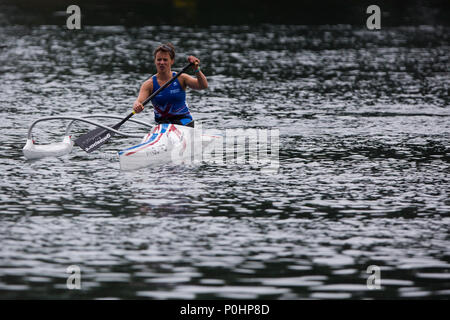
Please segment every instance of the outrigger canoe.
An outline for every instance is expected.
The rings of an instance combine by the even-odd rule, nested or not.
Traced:
[[[119,161],[121,170],[134,170],[146,167],[156,166],[169,163],[174,164],[189,163],[198,156],[202,149],[221,137],[216,134],[206,134],[200,129],[180,125],[170,124],[161,124],[154,126],[144,122],[132,119],[128,121],[150,128],[153,127],[151,131],[143,137],[141,135],[125,133],[104,125],[88,118],[98,118],[121,119],[123,117],[116,115],[95,114],[82,117],[61,116],[57,116],[41,118],[33,122],[28,131],[27,141],[23,149],[23,153],[26,159],[37,159],[47,157],[56,157],[65,155],[72,152],[74,144],[70,130],[74,122],[82,122],[91,124],[108,131],[111,135],[114,134],[130,138],[142,138],[139,143],[122,150],[118,152]],[[35,144],[32,135],[32,130],[37,123],[52,120],[71,120],[66,129],[62,142],[41,145]]]
[[[129,119],[136,113],[134,111],[123,118],[119,116],[103,115],[91,115],[83,117],[75,117],[61,116],[41,118],[32,123],[28,132],[27,142],[23,149],[24,156],[28,159],[36,159],[48,156],[59,156],[71,153],[74,143],[87,152],[92,152],[99,148],[115,134],[132,137],[137,137],[118,131],[119,127],[127,121],[142,124],[148,127],[148,124],[135,120]],[[210,143],[214,140],[214,136],[207,136],[202,134],[196,129],[179,125],[171,124],[159,124],[150,133],[145,136],[139,144],[126,149],[119,152],[119,157],[121,169],[126,170],[131,170],[162,163],[173,162],[177,163],[187,160],[189,156],[195,155],[195,147],[201,147]],[[66,129],[66,133],[62,142],[44,145],[36,145],[31,134],[33,128],[39,121],[68,119],[72,120]],[[72,141],[69,131],[74,121],[84,122],[98,126],[96,128]],[[149,102],[190,67],[194,63],[190,63],[142,102],[144,106]],[[119,123],[111,127],[87,119],[87,118],[100,117],[122,119]]]

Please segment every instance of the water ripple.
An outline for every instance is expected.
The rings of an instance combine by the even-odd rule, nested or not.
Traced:
[[[72,33],[55,26],[0,26],[1,129],[0,164],[3,177],[0,187],[0,252],[0,294],[1,298],[192,299],[254,299],[449,298],[449,206],[448,198],[450,130],[448,104],[448,27],[399,27],[376,33],[348,26],[282,26],[264,25],[245,28],[238,26],[217,26],[179,30],[162,26],[132,27],[85,27],[82,33]],[[280,169],[270,176],[255,166],[230,163],[223,165],[163,166],[154,171],[120,172],[116,152],[131,144],[131,140],[114,139],[99,152],[88,155],[79,149],[64,157],[25,161],[21,152],[30,122],[40,117],[59,114],[77,115],[102,112],[120,114],[128,113],[141,84],[154,71],[150,48],[169,38],[178,47],[175,69],[179,69],[186,54],[199,55],[211,86],[207,91],[187,93],[194,117],[210,129],[251,128],[276,128],[280,130]],[[65,123],[50,122],[36,127],[33,136],[40,144],[61,139]],[[67,290],[67,267],[71,265],[79,265],[82,272],[82,291]],[[367,267],[374,264],[381,268],[381,290],[369,290]],[[79,124],[72,130],[75,137],[89,128]],[[153,121],[150,111],[137,116],[140,120]]]

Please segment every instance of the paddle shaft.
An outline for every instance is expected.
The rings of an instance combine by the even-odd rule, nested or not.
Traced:
[[[144,106],[163,90],[167,87],[174,81],[183,73],[190,67],[194,64],[192,63],[187,64],[184,68],[168,81],[153,93],[142,102],[143,107]],[[119,127],[136,113],[134,111],[131,113],[118,124],[117,124]]]

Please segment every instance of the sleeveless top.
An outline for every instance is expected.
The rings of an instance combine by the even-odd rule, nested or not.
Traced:
[[[163,123],[180,122],[180,124],[185,124],[193,120],[186,101],[186,93],[181,86],[178,79],[178,78],[151,100],[154,107],[154,111],[155,121],[158,123]],[[153,86],[153,93],[160,88],[156,75],[152,76]],[[173,72],[172,75],[175,76],[177,72]]]

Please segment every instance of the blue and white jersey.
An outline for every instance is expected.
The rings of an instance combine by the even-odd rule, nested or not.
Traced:
[[[186,101],[186,93],[181,86],[178,78],[151,100],[154,108],[155,121],[158,123],[171,122],[171,119],[181,120],[181,124],[185,124],[193,120]],[[160,88],[156,75],[152,76],[153,86],[153,93]],[[176,76],[176,72],[173,72],[172,76]]]

